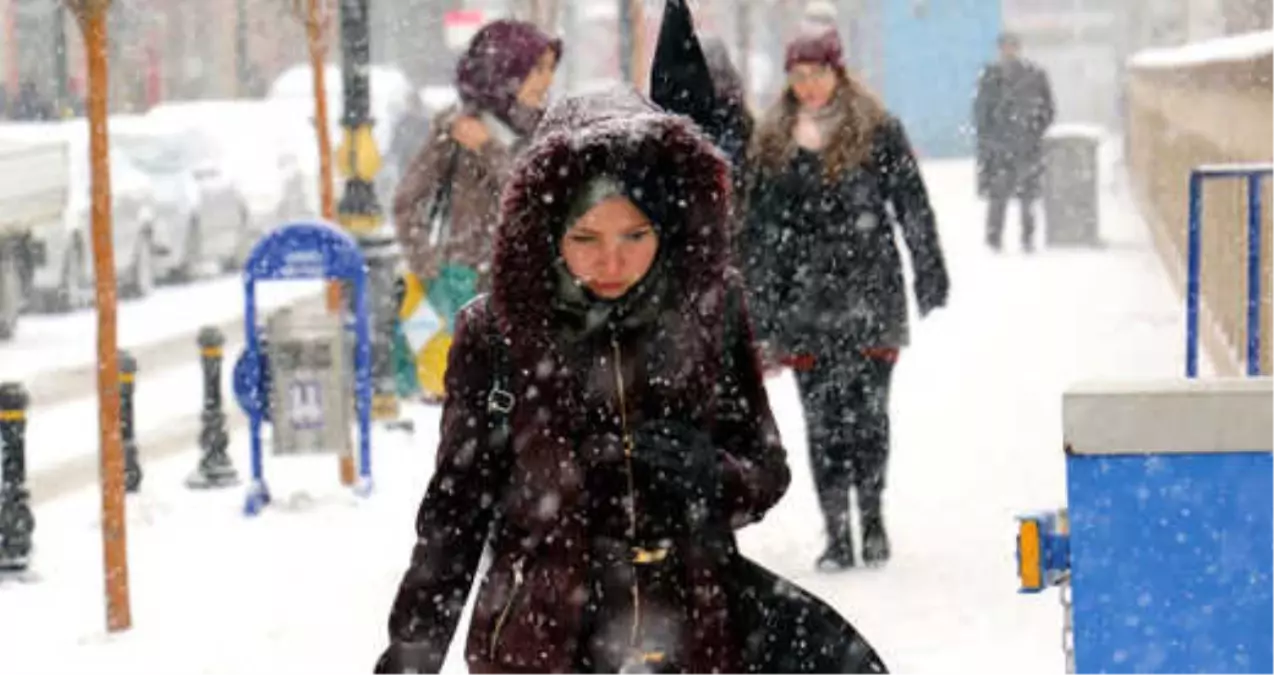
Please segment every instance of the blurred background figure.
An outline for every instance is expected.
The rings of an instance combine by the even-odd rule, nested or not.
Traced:
[[[1004,33],[998,39],[999,59],[986,67],[979,79],[973,114],[977,141],[978,193],[989,200],[986,222],[986,244],[994,250],[1000,251],[1008,201],[1016,197],[1020,206],[1022,247],[1024,251],[1032,251],[1035,226],[1034,203],[1039,198],[1043,168],[1042,137],[1055,118],[1054,102],[1048,76],[1042,69],[1022,57],[1020,38],[1012,33]]]

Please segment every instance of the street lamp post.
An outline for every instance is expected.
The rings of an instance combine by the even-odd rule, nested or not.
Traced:
[[[372,342],[373,418],[382,421],[395,420],[400,415],[392,359],[392,337],[397,308],[394,298],[397,255],[395,239],[382,230],[383,212],[375,189],[375,178],[381,166],[381,158],[372,130],[374,122],[370,114],[370,39],[369,0],[341,0],[341,40],[344,111],[342,117],[343,139],[337,153],[337,165],[346,180],[343,194],[337,209],[339,222],[358,240],[367,262],[369,279],[368,292],[373,321]]]

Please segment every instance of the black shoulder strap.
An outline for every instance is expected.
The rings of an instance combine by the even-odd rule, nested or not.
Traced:
[[[484,296],[488,315],[486,340],[491,358],[491,380],[487,403],[487,408],[493,435],[493,442],[506,443],[510,434],[510,426],[509,417],[516,403],[516,398],[511,390],[511,367],[506,340],[491,309],[489,296]]]

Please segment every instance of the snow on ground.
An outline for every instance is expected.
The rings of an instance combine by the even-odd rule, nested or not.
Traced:
[[[121,301],[118,306],[118,342],[121,349],[136,349],[189,334],[193,345],[193,333],[202,325],[217,325],[242,315],[244,304],[241,276],[236,274],[205,281],[157,288],[149,297],[139,301]],[[49,371],[88,366],[96,361],[96,315],[92,309],[84,309],[67,314],[57,315],[26,315],[21,318],[15,339],[0,346],[0,371],[7,381],[24,381]],[[260,285],[259,302],[262,309],[271,309],[316,292],[316,285],[296,282],[276,282]]]
[[[996,255],[983,249],[982,206],[973,198],[973,171],[968,161],[926,165],[953,278],[951,305],[915,327],[912,345],[898,365],[893,392],[894,443],[886,510],[896,558],[885,568],[825,576],[812,570],[823,541],[793,382],[786,376],[771,381],[771,394],[796,477],[788,495],[765,521],[740,533],[744,552],[833,602],[878,647],[894,672],[1062,672],[1061,613],[1055,594],[1017,596],[1014,572],[1014,514],[1063,505],[1064,481],[1060,431],[1061,392],[1080,379],[1174,376],[1183,364],[1183,313],[1144,231],[1120,199],[1107,198],[1103,226],[1109,246],[1101,250],[1044,251],[1028,257],[1016,251],[1016,228],[1008,231],[1006,252]],[[129,538],[134,630],[119,636],[105,635],[97,493],[88,489],[39,507],[34,581],[0,583],[0,670],[20,672],[367,672],[383,647],[388,607],[414,541],[414,510],[431,468],[437,428],[437,409],[412,409],[419,422],[415,438],[378,431],[373,458],[377,487],[372,499],[361,502],[337,486],[335,458],[266,458],[265,471],[279,503],[253,521],[241,516],[243,487],[214,493],[190,493],[180,483],[196,462],[195,451],[148,466],[144,494],[130,497]],[[239,471],[247,472],[246,440],[238,434],[233,447]],[[447,670],[462,670],[454,658]]]

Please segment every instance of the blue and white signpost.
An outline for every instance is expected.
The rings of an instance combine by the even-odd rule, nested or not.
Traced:
[[[372,487],[370,455],[371,355],[367,293],[367,271],[364,258],[355,240],[336,225],[316,220],[289,223],[274,229],[259,241],[249,255],[244,272],[245,310],[245,351],[236,369],[234,380],[237,398],[250,420],[252,478],[244,508],[246,515],[253,516],[271,501],[264,477],[261,433],[262,423],[270,419],[268,368],[262,366],[268,354],[258,333],[255,285],[260,281],[315,280],[346,280],[353,287],[355,342],[354,358],[355,404],[359,430],[359,479],[354,489],[361,497],[370,494]]]

